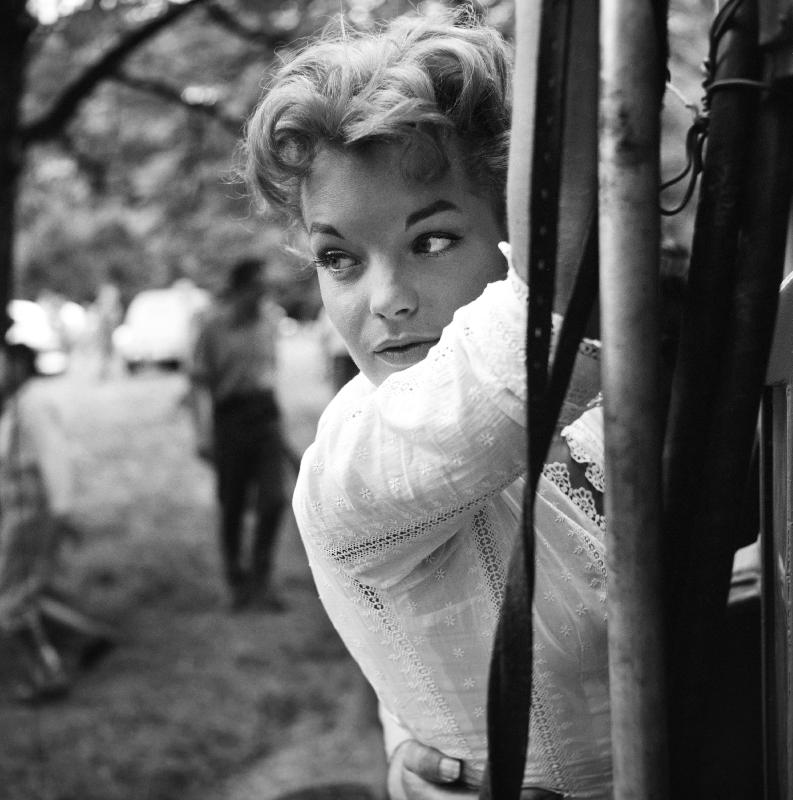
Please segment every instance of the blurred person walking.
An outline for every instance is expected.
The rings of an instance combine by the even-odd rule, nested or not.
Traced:
[[[283,607],[271,587],[272,561],[279,525],[286,500],[283,483],[284,455],[279,406],[275,391],[278,307],[267,295],[264,264],[258,260],[246,259],[237,263],[230,271],[225,291],[202,317],[190,367],[199,455],[210,459],[216,472],[220,513],[219,536],[225,577],[230,593],[232,610],[239,610],[254,603],[274,611]],[[243,527],[251,493],[255,493],[253,535],[248,558],[243,552]]]

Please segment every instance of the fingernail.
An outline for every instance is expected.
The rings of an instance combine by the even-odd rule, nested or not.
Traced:
[[[461,771],[461,765],[458,760],[446,757],[443,757],[440,762],[439,771],[442,779],[447,782],[452,782],[459,779]]]

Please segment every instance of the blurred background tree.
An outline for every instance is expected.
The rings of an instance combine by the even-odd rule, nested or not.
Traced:
[[[281,248],[281,230],[262,221],[235,175],[237,143],[278,49],[322,27],[343,10],[348,21],[362,26],[393,16],[415,4],[406,0],[206,0],[6,0],[0,11],[3,69],[0,183],[5,196],[0,199],[0,309],[10,296],[33,297],[46,288],[83,303],[91,300],[103,280],[118,282],[126,301],[141,288],[162,286],[184,276],[209,289],[218,288],[225,267],[238,257],[255,254],[268,258],[289,312],[299,315],[314,314],[318,300],[310,272],[299,280],[299,264]],[[492,0],[496,22],[509,26],[512,1]]]

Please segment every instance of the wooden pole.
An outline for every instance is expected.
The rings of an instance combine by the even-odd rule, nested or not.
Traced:
[[[601,59],[600,218],[600,280],[606,456],[609,650],[615,800],[660,800],[668,797],[668,748],[666,734],[664,636],[661,584],[661,433],[658,350],[658,263],[660,247],[659,172],[661,46],[657,30],[658,20],[650,0],[602,0],[600,20]]]

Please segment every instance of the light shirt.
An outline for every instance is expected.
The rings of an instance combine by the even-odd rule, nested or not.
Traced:
[[[519,529],[526,462],[525,318],[526,286],[512,270],[506,279],[489,285],[479,299],[460,309],[424,362],[389,377],[378,389],[359,375],[341,390],[320,419],[316,440],[304,456],[294,496],[294,509],[320,596],[333,623],[377,693],[385,714],[395,718],[408,735],[465,761],[464,778],[476,786],[486,762],[486,701],[489,660],[511,550]],[[547,464],[539,483],[535,515],[537,570],[534,615],[535,660],[530,739],[524,785],[557,790],[569,798],[611,798],[611,771],[606,638],[604,524],[588,488],[573,486],[566,463]],[[603,490],[602,410],[593,407],[561,432],[592,485]]]
[[[7,477],[4,482],[7,486],[1,513],[8,515],[17,504],[14,499],[18,496],[13,489],[17,476],[35,472],[40,483],[44,506],[38,506],[31,500],[27,509],[20,509],[20,513],[39,513],[46,511],[56,515],[65,515],[73,510],[75,498],[74,473],[70,450],[59,409],[50,398],[40,379],[33,378],[21,386],[16,393],[7,399],[0,420],[0,464]]]
[[[275,385],[277,364],[276,349],[279,316],[279,310],[275,303],[264,301],[259,319],[241,326],[234,323],[232,309],[225,305],[208,312],[205,320],[200,324],[191,365],[191,378],[208,387],[216,403],[234,396],[254,394],[263,390],[273,389]]]

